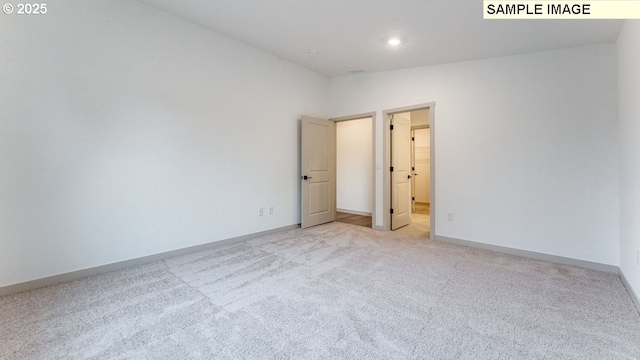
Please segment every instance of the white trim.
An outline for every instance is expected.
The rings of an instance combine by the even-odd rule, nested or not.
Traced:
[[[340,209],[336,209],[337,212],[345,213],[355,215],[368,216],[372,216],[372,213],[370,212],[366,212],[354,210]]]
[[[453,238],[442,236],[435,236],[436,241],[444,242],[471,247],[504,253],[533,259],[546,261],[565,265],[569,265],[616,274],[620,273],[617,266],[599,263],[576,259],[541,253],[496,245],[488,244],[472,241]]]
[[[299,228],[299,224],[296,224],[245,235],[232,238],[215,241],[208,243],[161,253],[99,266],[89,268],[61,274],[1,287],[0,288],[0,296],[4,296],[24,291],[31,290],[64,282],[68,282],[81,279],[92,276],[136,266],[147,264],[158,261],[199,251],[235,244],[262,236]]]
[[[354,120],[366,119],[367,118],[375,118],[376,113],[374,112],[368,112],[370,113],[365,113],[353,115],[338,117],[328,119],[331,121],[338,122]]]
[[[619,270],[619,276],[624,285],[632,300],[639,314],[640,314],[640,295],[638,295],[630,284],[621,268]]]
[[[435,134],[436,129],[435,116],[435,102],[427,104],[429,105],[429,116],[430,138],[430,183],[429,187],[430,195],[430,222],[429,237],[433,242],[435,239],[436,217],[435,215],[436,203],[436,172],[435,168],[436,160],[435,151],[436,147]]]

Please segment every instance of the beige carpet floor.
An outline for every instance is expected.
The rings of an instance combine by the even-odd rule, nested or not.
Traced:
[[[379,232],[359,226],[335,223],[304,230],[293,230],[146,265],[0,298],[0,359],[565,359],[637,359],[640,355],[640,317],[617,275],[425,240],[420,231]]]

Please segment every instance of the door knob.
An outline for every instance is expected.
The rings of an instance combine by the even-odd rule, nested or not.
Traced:
[[[304,180],[312,179],[312,177],[304,175],[305,176],[301,176],[301,179]]]

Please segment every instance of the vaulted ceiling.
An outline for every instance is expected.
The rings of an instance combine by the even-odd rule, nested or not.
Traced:
[[[350,74],[355,71],[371,72],[475,59],[510,55],[615,41],[622,25],[620,20],[482,20],[482,0],[204,0],[140,0],[155,7],[212,30],[253,46],[330,77]],[[404,42],[395,48],[388,45],[387,40],[395,35]],[[313,51],[317,52],[316,57],[309,54]]]

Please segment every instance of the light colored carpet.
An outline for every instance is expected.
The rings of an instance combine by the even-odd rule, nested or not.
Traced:
[[[637,359],[640,354],[640,318],[620,280],[615,275],[443,243],[431,242],[410,232],[378,232],[358,226],[336,223],[303,230],[293,230],[168,260],[0,298],[0,359],[400,359]]]

